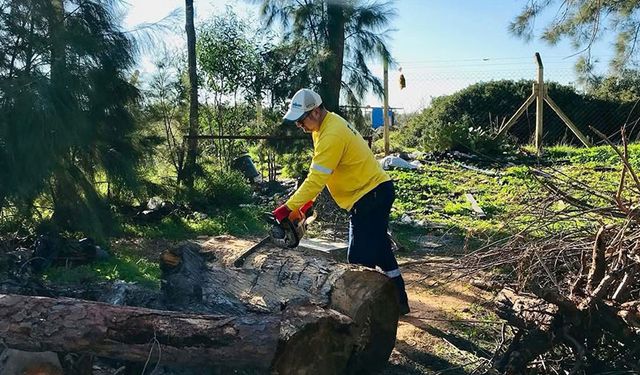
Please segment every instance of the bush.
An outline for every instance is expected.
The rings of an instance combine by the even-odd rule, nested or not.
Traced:
[[[233,171],[214,171],[216,172],[206,173],[194,181],[194,191],[187,199],[194,209],[205,211],[209,211],[218,208],[226,208],[235,207],[243,203],[247,203],[251,201],[251,188],[244,177],[239,172]]]
[[[530,94],[533,81],[522,80],[518,81],[504,80],[478,83],[450,95],[435,98],[429,107],[418,114],[411,117],[402,131],[401,141],[404,147],[423,147],[429,150],[440,151],[449,149],[462,148],[488,153],[501,150],[508,144],[508,140],[493,141],[493,132],[509,118]],[[631,109],[629,103],[579,93],[572,87],[550,82],[547,87],[550,96],[583,133],[595,137],[587,127],[591,125],[608,135],[616,136],[621,124],[625,123]],[[549,144],[556,144],[563,141],[579,145],[578,140],[553,111],[548,108],[544,111],[544,143]],[[528,110],[514,125],[508,133],[518,142],[525,143],[530,141],[535,130],[535,110]],[[633,138],[635,134],[628,134]]]
[[[419,144],[420,147],[428,151],[437,151],[456,150],[466,152],[470,151],[474,153],[491,155],[501,153],[512,148],[512,139],[508,137],[504,137],[496,138],[496,133],[492,127],[474,126],[467,116],[463,116],[461,120],[453,123],[435,123],[425,129]]]
[[[311,162],[312,156],[312,149],[308,149],[297,153],[291,153],[283,155],[281,159],[282,166],[282,172],[285,177],[293,178],[299,180],[305,179],[308,173]]]

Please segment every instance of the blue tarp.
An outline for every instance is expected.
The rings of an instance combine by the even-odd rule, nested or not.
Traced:
[[[372,129],[376,129],[384,125],[383,112],[383,108],[381,107],[373,107],[372,110],[371,114],[372,120]],[[394,115],[393,111],[389,108],[390,125],[393,125]]]

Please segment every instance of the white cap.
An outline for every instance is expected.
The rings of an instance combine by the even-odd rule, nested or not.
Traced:
[[[309,89],[301,89],[296,92],[292,98],[287,112],[284,117],[285,120],[296,121],[302,117],[305,113],[317,107],[322,104],[322,100],[319,94]]]

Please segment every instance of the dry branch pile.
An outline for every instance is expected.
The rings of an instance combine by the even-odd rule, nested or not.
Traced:
[[[626,151],[617,150],[623,162],[622,173],[617,191],[595,189],[556,171],[549,172],[533,171],[539,181],[551,193],[548,201],[542,204],[539,221],[516,235],[468,255],[462,260],[462,266],[471,271],[500,270],[498,278],[504,287],[497,296],[495,306],[497,314],[508,322],[515,332],[509,347],[500,350],[493,364],[494,368],[502,373],[594,373],[613,371],[623,373],[640,373],[640,247],[640,218],[636,202],[640,196],[640,182],[628,161]],[[567,207],[558,211],[557,202]]]

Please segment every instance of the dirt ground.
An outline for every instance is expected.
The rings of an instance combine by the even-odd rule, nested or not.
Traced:
[[[438,263],[426,263],[403,267],[411,311],[408,315],[400,318],[398,329],[396,345],[384,374],[468,374],[482,370],[490,360],[501,337],[502,324],[497,317],[486,309],[491,297],[488,293],[482,291],[470,285],[464,280],[458,280],[448,272],[443,272],[442,258],[434,258]],[[422,257],[424,261],[429,261],[430,257]]]

